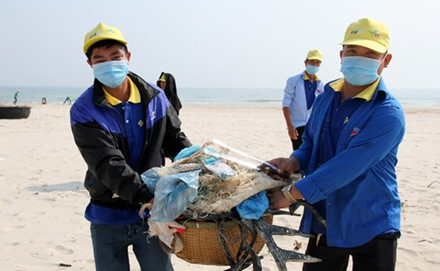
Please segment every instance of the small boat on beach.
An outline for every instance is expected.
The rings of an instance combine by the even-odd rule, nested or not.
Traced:
[[[6,105],[0,105],[0,119],[24,119],[29,117],[31,111],[31,107],[30,106],[26,106]]]

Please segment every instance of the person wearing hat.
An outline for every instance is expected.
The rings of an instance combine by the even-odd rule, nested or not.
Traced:
[[[101,23],[85,35],[83,51],[86,55],[88,63],[93,70],[95,81],[76,101],[70,111],[71,128],[75,142],[87,165],[87,170],[84,183],[91,197],[85,211],[85,218],[91,222],[91,234],[96,270],[130,270],[128,248],[131,245],[141,270],[173,270],[169,255],[161,247],[157,238],[147,236],[148,224],[138,214],[142,203],[154,204],[153,195],[142,180],[140,174],[151,168],[163,165],[165,156],[172,159],[183,149],[192,145],[180,128],[181,122],[163,92],[156,85],[148,83],[139,76],[128,69],[131,54],[127,48],[127,42],[119,29]],[[148,217],[147,209],[142,217]]]
[[[318,263],[305,263],[302,270],[346,270],[350,255],[353,261],[353,271],[368,270],[395,270],[397,239],[400,235],[400,221],[401,203],[398,193],[396,176],[397,152],[405,132],[405,121],[402,106],[388,90],[381,75],[384,68],[388,67],[392,58],[388,52],[389,46],[389,32],[384,23],[368,18],[363,18],[354,22],[347,28],[340,53],[343,77],[325,85],[323,94],[317,97],[303,137],[303,144],[287,158],[278,158],[268,162],[278,167],[278,173],[300,171],[306,176],[294,184],[270,195],[270,206],[274,209],[287,207],[297,200],[302,199],[313,205],[326,221],[326,226],[319,224],[310,210],[306,209],[302,217],[300,230],[315,235],[309,242],[305,253],[323,260]]]
[[[165,93],[165,94],[178,115],[180,110],[182,106],[181,102],[177,94],[177,89],[174,76],[172,74],[168,73],[162,72],[157,82],[157,86],[159,86]]]
[[[298,149],[302,142],[301,138],[310,115],[315,98],[322,93],[323,87],[322,81],[318,78],[317,74],[323,58],[322,52],[318,49],[309,51],[304,62],[306,70],[298,74],[289,78],[288,78],[284,92],[284,95],[282,103],[283,109],[283,113],[286,123],[289,136],[294,150]]]
[[[67,103],[68,102],[71,106],[72,101],[72,97],[71,96],[67,96],[63,102],[63,105]]]
[[[165,91],[166,85],[167,87],[166,80],[167,78],[166,73],[162,72],[157,82],[157,86],[158,86],[163,90]]]

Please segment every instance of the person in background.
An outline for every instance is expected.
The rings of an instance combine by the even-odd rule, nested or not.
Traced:
[[[173,75],[169,73],[166,73],[162,72],[157,82],[157,84],[165,93],[168,99],[178,115],[180,110],[182,106],[181,102],[177,94],[177,90],[175,80]]]
[[[161,167],[164,160],[163,155],[172,159],[183,149],[192,145],[180,128],[181,123],[176,113],[172,108],[163,91],[153,84],[148,83],[139,76],[128,70],[131,54],[128,50],[126,40],[118,28],[100,23],[85,35],[83,50],[95,77],[94,83],[80,96],[72,106],[70,112],[71,127],[76,145],[87,165],[87,170],[84,183],[90,195],[91,199],[85,211],[85,218],[91,222],[91,234],[96,270],[115,271],[130,270],[128,247],[131,246],[142,271],[156,271],[173,270],[169,255],[162,249],[157,237],[147,237],[148,223],[140,218],[138,213],[142,204],[154,202],[153,196],[139,175],[152,167]],[[143,216],[148,218],[148,209]]]
[[[157,86],[158,86],[164,91],[165,91],[167,83],[166,85],[166,74],[163,72],[162,72],[157,82]]]
[[[319,49],[309,51],[304,62],[306,70],[298,74],[289,78],[288,78],[284,92],[283,102],[282,100],[283,113],[286,123],[289,136],[294,150],[298,149],[302,142],[301,138],[310,115],[315,98],[323,91],[323,82],[318,78],[317,73],[323,59],[323,54]]]
[[[42,96],[42,102],[43,106],[45,104],[47,104],[47,100],[46,96]]]
[[[400,235],[400,222],[401,202],[399,197],[396,176],[397,152],[405,132],[405,121],[402,106],[388,90],[380,73],[390,64],[392,56],[389,52],[389,31],[384,23],[368,18],[362,18],[350,24],[346,30],[340,53],[342,78],[326,84],[324,93],[317,98],[303,137],[303,144],[287,158],[279,158],[268,162],[278,167],[278,173],[300,170],[305,174],[305,178],[270,195],[271,208],[276,209],[287,207],[298,199],[304,199],[315,207],[318,212],[326,219],[326,227],[318,223],[311,211],[306,209],[302,217],[300,230],[317,236],[310,239],[306,250],[307,254],[322,259],[322,263],[305,263],[302,270],[346,270],[350,255],[353,260],[353,271],[376,270],[395,270],[397,240]]]
[[[72,99],[70,96],[67,96],[64,101],[63,104],[63,105],[67,103],[68,101],[69,105],[71,105]]]
[[[17,104],[20,92],[20,89],[16,89],[18,90],[15,92],[13,99],[14,98],[13,104],[15,104],[13,105]]]

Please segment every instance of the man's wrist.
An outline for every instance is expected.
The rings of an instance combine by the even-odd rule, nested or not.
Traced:
[[[288,185],[284,187],[283,186],[282,190],[281,190],[285,198],[286,198],[292,203],[296,202],[297,201],[293,196],[291,192],[292,185]]]
[[[287,127],[288,132],[291,133],[295,133],[296,129],[294,126],[290,126],[292,127]]]

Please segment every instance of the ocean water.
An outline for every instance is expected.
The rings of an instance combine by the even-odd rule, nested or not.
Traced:
[[[178,88],[178,93],[183,105],[210,105],[223,106],[227,105],[260,106],[281,106],[281,102],[283,97],[283,87],[279,88]],[[15,91],[19,88],[20,92],[18,103],[31,104],[40,104],[43,96],[45,96],[49,104],[62,104],[66,97],[70,96],[74,99],[81,95],[85,88],[77,87],[0,87],[0,103],[12,103]],[[440,89],[394,89],[392,92],[405,107],[440,107]]]

